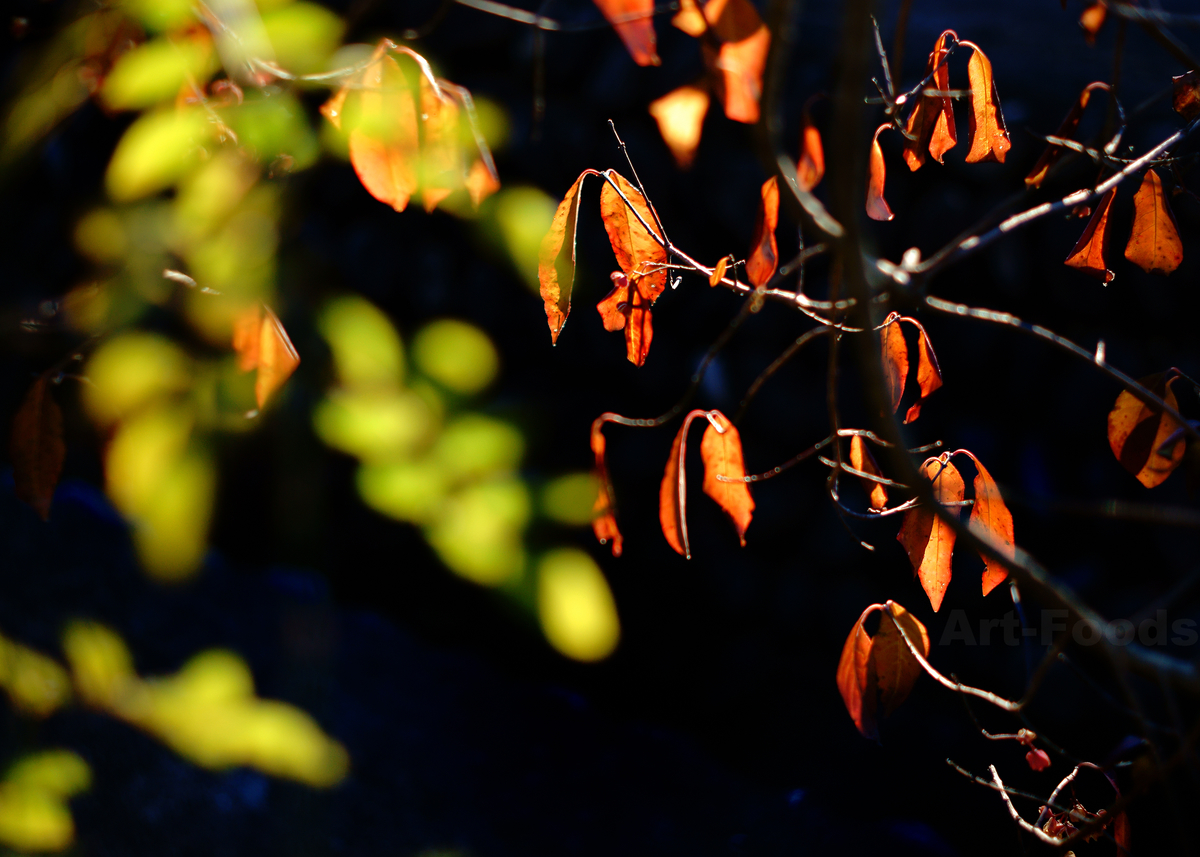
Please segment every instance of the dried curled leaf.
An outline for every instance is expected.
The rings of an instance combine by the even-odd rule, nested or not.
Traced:
[[[1005,503],[994,480],[984,466],[973,454],[968,452],[975,464],[977,473],[973,481],[974,504],[967,524],[975,534],[991,544],[1001,553],[1011,559],[1015,558],[1015,546],[1012,515]],[[992,558],[981,555],[986,567],[982,575],[982,594],[986,596],[1007,577],[1008,570],[1002,563]]]
[[[812,121],[807,104],[804,110],[800,135],[800,148],[796,171],[797,184],[803,191],[812,191],[822,180],[825,170],[824,154],[820,133]]]
[[[751,521],[755,505],[746,482],[743,455],[739,432],[720,411],[712,411],[709,416],[709,424],[701,440],[701,455],[705,470],[703,491],[716,502],[734,523],[741,545],[746,546],[745,533]],[[732,481],[722,481],[718,476],[724,477]]]
[[[709,0],[703,8],[703,16],[708,25],[702,44],[702,52],[711,77],[713,88],[729,119],[749,124],[758,122],[763,73],[770,44],[770,32],[749,0]]]
[[[1087,224],[1083,233],[1064,263],[1108,284],[1114,279],[1114,273],[1107,268],[1105,257],[1108,239],[1108,216],[1116,189],[1112,188],[1102,197]]]
[[[636,187],[615,171],[609,171],[604,174],[608,179],[602,188],[600,203],[601,216],[615,256],[621,269],[632,281],[636,280],[641,293],[652,304],[665,289],[668,277],[668,254],[658,239],[647,230],[647,226],[654,228],[655,220],[648,202]]]
[[[893,713],[909,694],[923,668],[906,642],[905,637],[927,658],[929,650],[928,634],[923,624],[897,603],[889,600],[886,604],[872,604],[862,613],[844,644],[836,675],[837,685],[850,715],[860,733],[869,738],[878,739],[878,720]],[[880,625],[874,637],[867,635],[865,621],[873,612],[881,612]]]
[[[685,464],[687,432],[694,418],[706,414],[701,410],[693,410],[686,417],[673,443],[660,488],[660,523],[666,540],[676,552],[690,559],[690,554],[686,518],[686,471]]]
[[[648,109],[658,126],[661,135],[681,169],[689,169],[693,161],[701,138],[703,123],[709,107],[710,97],[707,88],[693,85],[684,85],[652,102]]]
[[[762,287],[772,278],[778,266],[778,253],[775,235],[778,222],[779,192],[776,176],[772,176],[762,185],[760,203],[758,208],[752,242],[752,250],[746,264],[746,275],[752,285]]]
[[[905,321],[916,327],[918,331],[918,366],[917,375],[920,397],[907,411],[904,420],[905,424],[911,423],[919,417],[922,404],[929,395],[942,386],[942,378],[939,365],[928,336],[923,326],[914,319],[903,317],[900,321]]]
[[[899,315],[894,313],[885,322],[880,332],[881,342],[881,352],[887,390],[893,412],[899,407],[904,393],[909,367],[908,348],[899,321]]]
[[[63,415],[51,393],[48,375],[43,374],[31,386],[14,417],[10,439],[10,457],[12,462],[16,496],[33,508],[44,522],[49,519],[54,491],[64,463],[66,450],[63,438]]]
[[[539,249],[539,276],[540,290],[552,338],[552,344],[556,342],[569,313],[576,262],[575,246],[581,187],[586,176],[596,173],[587,169],[576,179],[557,208],[549,230],[542,240]]]
[[[598,496],[593,508],[593,530],[600,544],[610,544],[613,557],[621,557],[623,541],[616,518],[616,509],[613,491],[606,464],[606,439],[603,433],[603,426],[607,421],[603,415],[594,421],[591,428],[590,445],[594,455],[595,465],[594,473],[598,487]]]
[[[256,368],[255,391],[257,405],[261,409],[269,398],[284,384],[300,363],[300,358],[279,319],[268,306],[260,304],[247,309],[234,322],[233,348],[239,357],[239,367],[243,372]]]
[[[1134,197],[1134,219],[1129,241],[1125,249],[1125,257],[1148,273],[1170,274],[1182,263],[1183,249],[1174,216],[1164,193],[1161,180],[1154,169],[1149,169]]]
[[[1065,139],[1071,138],[1076,131],[1084,111],[1089,104],[1092,92],[1099,89],[1109,90],[1108,84],[1101,82],[1093,82],[1085,87],[1060,124],[1053,136]],[[1026,186],[1040,187],[1050,169],[1064,151],[1063,147],[1049,143],[1025,179]]]
[[[882,221],[890,221],[894,216],[884,198],[884,188],[886,180],[886,168],[881,147],[878,141],[879,134],[884,130],[892,126],[883,123],[875,132],[870,149],[868,175],[868,185],[866,199],[866,212],[871,219]]]
[[[610,274],[615,287],[596,305],[605,329],[611,332],[624,329],[627,348],[627,359],[637,366],[643,366],[653,337],[652,314],[649,301],[636,286],[636,282],[618,271]]]
[[[854,434],[851,438],[850,447],[850,465],[855,469],[874,476],[883,477],[882,472],[866,445],[862,436]],[[877,510],[885,509],[888,501],[888,494],[885,486],[878,482],[860,477],[864,490],[869,494],[870,508]]]
[[[922,95],[910,115],[905,131],[913,137],[905,143],[904,156],[910,170],[914,171],[924,164],[926,148],[938,163],[942,163],[944,154],[956,145],[957,137],[951,97],[947,96]],[[946,30],[938,38],[927,62],[926,75],[932,74],[931,88],[941,92],[949,91],[949,69],[946,59],[949,54],[948,39],[957,40],[957,34],[952,30]]]
[[[1108,437],[1111,449],[1122,466],[1149,489],[1162,483],[1182,461],[1185,449],[1183,437],[1177,435],[1181,427],[1179,423],[1160,409],[1146,404],[1127,391],[1122,391],[1108,417]],[[1169,406],[1177,410],[1177,402],[1171,387],[1178,376],[1174,374],[1160,373],[1139,380],[1140,384],[1160,398]],[[1167,457],[1161,454],[1162,447],[1174,435],[1178,436]]]
[[[975,46],[967,67],[971,94],[971,108],[969,128],[969,151],[965,159],[967,163],[994,161],[1003,163],[1011,145],[1001,108],[990,62],[979,48]]]
[[[1192,70],[1180,75],[1172,77],[1173,89],[1173,96],[1172,105],[1174,110],[1187,121],[1190,122],[1200,116],[1200,71]]]
[[[624,43],[635,63],[640,66],[657,66],[662,63],[656,52],[656,37],[653,24],[654,0],[594,0],[596,5],[611,24]]]
[[[897,538],[905,549],[935,612],[939,609],[951,577],[951,562],[956,535],[955,531],[928,506],[917,506],[906,513]],[[950,461],[948,452],[941,457],[928,459],[922,467],[923,475],[932,482],[935,502],[944,505],[960,503],[964,498],[965,488],[961,475]],[[957,508],[953,508],[951,514],[957,514]]]

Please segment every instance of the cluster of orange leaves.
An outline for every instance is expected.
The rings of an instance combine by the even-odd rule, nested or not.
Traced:
[[[350,161],[365,189],[378,200],[402,212],[413,195],[418,193],[426,210],[431,211],[456,190],[465,189],[475,207],[500,187],[492,157],[481,135],[473,133],[474,152],[470,159],[464,141],[472,130],[471,98],[465,89],[435,77],[422,56],[382,39],[363,69],[347,78],[340,89],[319,110],[338,130],[347,130]],[[392,54],[400,56],[409,67],[407,72]]]
[[[910,171],[915,171],[925,164],[927,151],[939,163],[943,163],[944,155],[957,144],[957,130],[953,110],[953,98],[947,94],[950,89],[948,59],[952,50],[959,45],[973,50],[968,63],[970,102],[967,163],[993,162],[1003,163],[1011,145],[1000,104],[990,61],[978,46],[968,41],[960,41],[953,30],[946,30],[938,38],[928,60],[926,74],[932,87],[922,91],[909,115],[904,131],[905,143],[903,154]],[[875,220],[888,221],[894,216],[884,197],[886,167],[878,136],[884,131],[898,127],[890,121],[879,126],[874,133],[869,153],[866,209],[868,216]]]

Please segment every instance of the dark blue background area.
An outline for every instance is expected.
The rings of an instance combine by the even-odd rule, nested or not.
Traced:
[[[353,488],[354,461],[329,452],[311,433],[308,414],[329,380],[325,353],[313,312],[333,293],[358,292],[383,308],[405,335],[443,314],[480,324],[499,346],[505,368],[483,406],[520,424],[528,441],[523,473],[535,479],[591,466],[587,427],[602,410],[652,417],[674,404],[702,355],[738,310],[738,298],[692,278],[655,305],[655,341],[645,368],[627,363],[620,335],[604,333],[593,310],[614,264],[590,188],[585,192],[573,315],[552,349],[540,302],[471,226],[442,213],[395,212],[369,198],[347,164],[327,162],[288,181],[280,256],[280,312],[305,362],[259,431],[224,443],[213,553],[198,582],[175,589],[148,584],[137,568],[124,526],[102,495],[101,444],[68,396],[68,469],[47,525],[0,486],[0,631],[53,655],[64,622],[80,615],[109,623],[129,642],[142,674],[169,673],[202,648],[230,647],[250,662],[260,695],[299,704],[350,749],[353,773],[342,786],[320,793],[245,770],[206,773],[125,724],[75,708],[35,725],[2,710],[5,758],[42,746],[71,746],[92,764],[97,786],[73,803],[82,852],[100,854],[413,854],[440,847],[474,855],[1001,854],[1019,853],[1018,835],[999,798],[946,767],[947,756],[980,775],[995,763],[1011,785],[1045,795],[1070,767],[1059,757],[1047,774],[1029,772],[1018,745],[984,741],[957,697],[923,679],[874,744],[856,734],[832,679],[845,635],[866,604],[895,598],[927,624],[940,670],[1015,698],[1041,648],[937,646],[952,610],[994,620],[1014,609],[1005,587],[980,600],[977,558],[960,554],[942,611],[933,614],[895,537],[896,518],[857,526],[871,553],[846,534],[823,492],[825,470],[813,460],[754,488],[758,507],[743,550],[717,508],[702,500],[689,504],[694,560],[678,558],[658,533],[657,489],[674,430],[608,432],[626,554],[614,560],[585,533],[535,527],[529,539],[538,548],[573,540],[600,561],[621,611],[622,646],[607,663],[583,667],[553,655],[528,615],[443,570],[417,531],[366,511]],[[1015,333],[923,314],[946,384],[927,403],[909,438],[972,449],[1000,482],[1015,515],[1017,541],[1104,615],[1130,616],[1182,582],[1171,618],[1195,618],[1195,531],[1077,513],[1102,499],[1193,506],[1182,473],[1148,493],[1110,455],[1104,425],[1119,389],[1089,366]],[[677,171],[645,106],[703,73],[696,42],[657,20],[662,68],[636,68],[611,30],[545,36],[545,118],[533,122],[535,38],[519,25],[456,6],[417,47],[450,78],[508,109],[513,137],[497,158],[504,185],[532,184],[557,198],[585,167],[625,169],[606,122],[615,120],[673,240],[702,261],[747,252],[763,171],[753,155],[749,130],[711,111],[693,170]],[[883,138],[893,223],[867,225],[872,251],[894,261],[913,245],[927,256],[1015,191],[1081,87],[1111,74],[1114,22],[1087,48],[1075,24],[1081,5],[1034,0],[998,4],[913,2],[903,82],[915,83],[938,32],[949,26],[988,51],[1014,143],[1006,164],[965,165],[966,107],[958,105],[959,148],[910,175],[895,139]],[[1146,275],[1120,258],[1136,185],[1127,182],[1114,203],[1113,282],[1106,287],[1062,265],[1084,222],[1054,217],[1020,231],[935,278],[932,294],[1027,317],[1089,348],[1104,338],[1109,361],[1137,378],[1175,365],[1197,378],[1200,204],[1187,193],[1171,200],[1185,244],[1184,265],[1168,278]],[[18,322],[89,275],[69,241],[77,217],[102,200],[102,170],[127,121],[85,105],[3,179],[0,414],[12,414],[33,377],[75,345],[66,335],[21,333]],[[748,469],[764,471],[825,436],[826,349],[815,342],[766,385],[742,424]],[[1045,733],[1083,758],[1101,761],[1138,725],[1065,667],[1054,669],[1030,715]],[[749,383],[812,322],[772,304],[747,322],[710,369],[695,405],[733,413]],[[797,140],[801,104],[836,81],[839,5],[808,2],[796,24],[784,105],[785,140]],[[1121,100],[1130,113],[1185,70],[1135,27],[1128,28]],[[332,4],[353,19],[348,41],[397,35],[429,19],[436,2]],[[18,69],[69,13],[64,3],[21,3],[31,31],[6,45],[2,66],[10,94]],[[1180,845],[1177,812],[1160,789],[1131,816],[1140,854]],[[1141,152],[1183,125],[1162,97],[1138,115],[1124,138]],[[1027,201],[1038,203],[1095,182],[1095,166],[1076,160]],[[839,387],[845,425],[871,422],[848,364]],[[569,22],[597,19],[590,2],[559,0],[545,13]],[[1157,689],[1133,682],[1152,720],[1173,722]],[[979,703],[971,709],[992,732],[1020,725]],[[825,296],[829,263],[809,266],[810,294]],[[1106,669],[1079,650],[1076,660],[1112,692]],[[888,46],[898,3],[876,9]],[[795,252],[794,223],[780,226],[781,257]],[[954,58],[951,81],[965,86],[965,57]],[[1195,190],[1191,145],[1179,167]],[[1195,783],[1171,781],[1184,808]],[[1180,700],[1179,719],[1195,720],[1195,700]],[[1182,391],[1181,409],[1196,416],[1195,395]],[[856,485],[845,485],[847,502],[865,506]],[[1102,99],[1082,128],[1099,129]],[[168,317],[147,322],[183,337]],[[1077,853],[1113,853],[1104,841]],[[827,131],[828,101],[814,115]]]

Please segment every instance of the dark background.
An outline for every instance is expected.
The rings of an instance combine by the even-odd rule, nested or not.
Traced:
[[[596,187],[585,190],[573,316],[552,350],[540,304],[476,230],[446,214],[395,213],[366,196],[349,166],[329,160],[289,181],[280,253],[281,314],[305,362],[262,428],[222,449],[220,495],[209,563],[196,584],[164,590],[141,577],[121,521],[103,499],[99,441],[69,404],[69,461],[48,525],[13,498],[10,470],[0,491],[0,630],[52,654],[64,620],[81,614],[112,624],[131,644],[141,673],[170,672],[202,647],[230,646],[251,662],[259,694],[301,704],[350,750],[353,771],[345,784],[322,794],[241,769],[221,774],[197,769],[130,727],[76,708],[38,724],[0,713],[6,756],[38,746],[71,746],[93,765],[96,787],[73,803],[82,854],[414,854],[440,849],[471,855],[914,853],[1022,854],[1018,833],[998,797],[949,769],[947,756],[980,775],[996,763],[1009,784],[1045,795],[1071,766],[1059,756],[1046,774],[1029,772],[1017,744],[984,742],[956,696],[923,679],[874,744],[856,734],[833,683],[844,637],[865,605],[893,597],[928,625],[938,668],[1015,699],[1040,648],[937,646],[949,613],[963,607],[973,622],[1013,610],[1006,586],[981,600],[975,581],[983,563],[961,551],[942,612],[933,614],[894,535],[898,519],[855,526],[873,554],[845,533],[823,491],[825,469],[811,461],[754,489],[758,507],[745,550],[711,503],[690,504],[694,559],[674,555],[657,531],[657,488],[674,429],[607,432],[626,550],[615,560],[582,529],[572,536],[600,562],[615,593],[624,632],[618,653],[599,666],[574,665],[551,652],[532,621],[501,597],[455,578],[441,567],[417,531],[366,511],[353,490],[353,461],[330,452],[311,434],[309,415],[329,372],[312,314],[329,293],[356,291],[382,307],[405,334],[437,315],[459,316],[485,328],[502,353],[503,371],[485,406],[526,431],[525,476],[589,468],[588,424],[602,410],[652,417],[674,404],[701,356],[738,310],[738,298],[692,278],[655,305],[655,342],[645,368],[627,363],[620,335],[604,333],[590,306],[604,294],[613,259],[595,210]],[[1092,515],[1104,499],[1194,508],[1181,473],[1150,494],[1113,460],[1104,430],[1118,388],[1094,369],[1015,332],[923,315],[945,377],[909,438],[972,449],[1001,484],[1015,514],[1017,542],[1109,618],[1133,616],[1177,587],[1169,618],[1197,618],[1194,530]],[[532,184],[558,198],[584,167],[624,169],[606,120],[615,120],[674,242],[704,261],[747,252],[763,170],[752,154],[750,130],[711,110],[693,170],[675,168],[645,105],[702,73],[697,43],[657,19],[662,68],[636,68],[611,30],[546,35],[540,50],[526,27],[456,6],[415,48],[437,60],[446,77],[507,107],[512,139],[496,158],[505,185]],[[911,175],[885,135],[893,222],[866,227],[875,253],[895,261],[912,245],[927,256],[1014,192],[1081,87],[1112,75],[1115,22],[1088,48],[1076,24],[1081,5],[1035,0],[970,5],[915,0],[902,81],[915,83],[936,35],[948,26],[989,52],[1014,145],[1005,164],[965,165],[966,109],[959,102],[960,147]],[[1084,227],[1081,219],[1047,218],[936,277],[933,294],[1027,317],[1089,348],[1104,339],[1109,361],[1137,378],[1175,366],[1196,377],[1200,204],[1187,192],[1172,199],[1186,254],[1171,277],[1147,276],[1121,258],[1135,182],[1118,191],[1108,287],[1060,264]],[[76,218],[101,199],[101,173],[126,121],[86,104],[4,179],[0,405],[12,414],[32,378],[72,346],[66,337],[23,334],[16,322],[87,276],[69,241]],[[826,435],[826,346],[816,342],[766,385],[742,424],[748,470],[765,470]],[[1138,725],[1068,668],[1055,668],[1030,715],[1041,730],[1082,758],[1103,762]],[[773,305],[748,321],[709,370],[695,404],[733,412],[750,381],[812,322]],[[1170,77],[1186,70],[1135,26],[1128,27],[1120,96],[1127,112],[1164,93],[1132,119],[1125,139],[1139,153],[1183,125],[1170,108]],[[835,85],[840,19],[837,4],[807,3],[796,21],[782,117],[789,146],[797,139],[801,104]],[[1133,810],[1134,854],[1175,846],[1187,854],[1194,766]],[[329,4],[353,21],[347,42],[397,35],[430,19],[436,2]],[[71,14],[65,3],[19,2],[30,32],[6,43],[5,78]],[[1077,160],[1027,199],[1031,205],[1095,182],[1096,167]],[[1194,700],[1170,711],[1156,688],[1134,684],[1151,718],[1176,727],[1195,718]],[[868,424],[850,365],[839,387],[845,425]],[[560,0],[542,11],[567,22],[599,19],[589,2]],[[545,68],[545,118],[533,123],[537,52]],[[808,270],[810,294],[824,296],[829,266],[819,259]],[[975,705],[986,728],[1011,732],[1019,723]],[[880,3],[876,14],[890,47],[897,3]],[[1112,678],[1083,651],[1072,654],[1112,694]],[[1110,797],[1086,784],[1079,796],[1093,811]],[[795,251],[794,223],[779,229],[782,258]],[[562,542],[564,533],[533,530],[532,546]],[[965,86],[965,54],[951,60],[951,80]],[[1196,395],[1178,384],[1182,410],[1196,414]],[[1082,130],[1100,129],[1102,98]],[[828,101],[814,110],[823,131],[831,118]],[[1113,854],[1111,841],[1078,852]]]

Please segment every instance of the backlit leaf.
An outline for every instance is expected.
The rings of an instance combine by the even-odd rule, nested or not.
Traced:
[[[244,371],[257,370],[255,388],[256,399],[259,409],[263,407],[272,394],[282,386],[299,365],[300,358],[279,319],[269,307],[262,305],[245,310],[235,321],[233,346],[239,357],[239,367]]]
[[[928,634],[923,624],[897,603],[889,601],[885,604],[872,604],[860,615],[844,645],[836,673],[837,684],[847,710],[860,733],[869,738],[878,739],[878,719],[893,713],[908,695],[923,669],[905,641],[905,636],[927,657],[929,649]],[[865,621],[873,612],[881,612],[880,625],[874,637],[867,635]]]
[[[758,121],[763,72],[770,43],[770,32],[749,0],[708,0],[703,9],[703,14],[710,27],[702,44],[702,52],[712,78],[714,91],[724,107],[726,115],[731,120],[752,124]]]
[[[629,310],[629,285],[628,278],[621,272],[617,271],[610,274],[613,284],[613,288],[597,305],[597,309],[601,317],[605,330],[612,332],[624,329],[626,324]]]
[[[905,635],[927,658],[930,644],[927,632],[922,623],[900,605],[889,600],[883,613],[878,630],[872,642],[871,666],[876,678],[882,717],[892,714],[907,697],[923,669],[912,653],[905,639]]]
[[[969,128],[969,151],[965,159],[967,163],[994,161],[1003,163],[1011,144],[1004,121],[990,61],[976,46],[968,63],[968,73],[971,95],[971,108]]]
[[[594,0],[596,5],[618,33],[635,62],[640,66],[657,66],[662,63],[656,52],[656,38],[653,23],[654,0]]]
[[[419,79],[419,95],[421,122],[420,180],[423,205],[427,212],[432,211],[446,196],[464,185],[464,169],[461,146],[460,113],[457,103],[439,88],[435,89],[432,83],[422,74]]]
[[[63,420],[61,411],[51,394],[48,374],[38,378],[30,388],[14,418],[10,440],[10,457],[12,462],[16,496],[33,508],[44,521],[49,519],[54,490],[61,472],[66,452],[63,440]]]
[[[776,176],[772,176],[762,185],[760,204],[758,208],[752,242],[752,250],[746,264],[746,276],[755,287],[763,287],[774,274],[778,265],[778,253],[775,234],[778,222],[779,192]]]
[[[482,157],[477,157],[469,170],[465,180],[465,185],[474,208],[478,209],[482,201],[500,189],[500,181],[494,171]]]
[[[1071,138],[1077,128],[1083,113],[1089,103],[1092,92],[1098,89],[1108,90],[1108,84],[1100,82],[1093,82],[1084,88],[1076,101],[1066,115],[1053,136],[1065,139]],[[1049,144],[1025,179],[1026,185],[1034,187],[1040,187],[1049,170],[1065,150],[1060,146]]]
[[[745,546],[745,532],[751,521],[755,505],[746,482],[742,481],[745,474],[742,448],[739,432],[720,411],[713,411],[710,416],[710,422],[703,436],[701,444],[701,455],[705,468],[703,490],[726,512],[736,527],[741,545]],[[737,481],[720,481],[717,476],[721,476]],[[724,430],[718,431],[713,421]]]
[[[866,445],[861,435],[855,435],[851,437],[850,450],[850,465],[855,469],[876,476],[884,476]],[[869,495],[871,508],[879,510],[886,508],[888,499],[886,487],[880,483],[859,477],[864,489]]]
[[[709,107],[710,97],[707,88],[686,84],[649,104],[649,112],[656,121],[662,137],[680,168],[686,169],[691,166],[701,138],[703,122]]]
[[[892,126],[884,124],[877,128],[872,141],[869,158],[868,181],[866,200],[866,211],[869,217],[875,220],[886,221],[893,219],[893,214],[884,198],[884,189],[886,178],[886,169],[882,151],[878,141],[880,132]]]
[[[540,243],[538,272],[541,293],[553,342],[556,342],[570,311],[570,303],[576,263],[575,244],[580,198],[579,194],[584,178],[595,172],[587,169],[576,179],[557,208],[550,228]]]
[[[1169,457],[1162,455],[1160,451],[1164,443],[1180,429],[1179,423],[1163,412],[1144,403],[1128,391],[1122,391],[1108,417],[1108,437],[1111,449],[1123,467],[1148,488],[1155,487],[1165,480],[1181,462],[1185,451],[1185,442],[1181,436],[1175,442]],[[1177,402],[1171,387],[1177,376],[1173,375],[1168,379],[1164,372],[1138,380],[1140,384],[1158,396],[1171,407],[1177,409]]]
[[[1050,767],[1051,761],[1045,750],[1038,748],[1034,748],[1027,752],[1025,757],[1028,765],[1033,771],[1038,772],[1042,771]],[[1104,7],[1101,6],[1102,11]]]
[[[923,326],[914,319],[905,317],[901,320],[906,321],[916,327],[918,331],[918,364],[917,379],[921,398],[909,408],[904,419],[905,424],[911,423],[919,417],[922,403],[931,393],[942,386],[942,379],[939,365],[928,336]]]
[[[678,10],[671,20],[672,25],[691,36],[699,38],[708,30],[708,23],[703,13],[697,4],[696,0],[680,0]]]
[[[611,332],[624,329],[627,348],[627,359],[639,367],[644,364],[653,337],[652,316],[649,300],[640,292],[635,283],[618,271],[610,275],[615,287],[596,305],[605,329]]]
[[[595,462],[595,475],[598,488],[598,495],[593,510],[592,526],[598,541],[603,545],[611,542],[612,556],[617,557],[621,556],[623,539],[617,524],[615,501],[606,463],[606,439],[603,433],[603,426],[606,421],[602,415],[594,421],[591,428],[590,443]]]
[[[836,683],[851,718],[861,734],[868,738],[878,738],[878,730],[875,713],[876,709],[876,692],[870,666],[872,639],[867,633],[864,626],[866,619],[874,612],[884,610],[883,605],[875,604],[870,606],[862,613],[852,629],[843,647],[836,673]]]
[[[1105,257],[1108,238],[1108,215],[1116,191],[1114,187],[1102,197],[1087,224],[1083,233],[1065,261],[1066,264],[1100,280],[1106,284],[1114,279],[1114,273],[1106,267]]]
[[[897,538],[905,549],[935,612],[939,609],[951,577],[951,562],[956,533],[948,524],[940,519],[930,506],[917,506],[906,513]],[[950,461],[948,452],[941,458],[929,458],[922,467],[924,477],[932,481],[935,501],[943,505],[963,501],[965,486],[959,472]],[[957,514],[957,507],[952,507],[951,514]]]
[[[710,286],[714,287],[720,284],[726,274],[728,267],[733,261],[732,256],[725,256],[718,261],[709,277]]]
[[[676,552],[690,559],[690,547],[688,537],[686,517],[686,471],[685,464],[687,432],[694,418],[706,414],[702,409],[689,412],[674,440],[660,487],[660,523],[666,540]]]
[[[800,139],[800,149],[797,161],[796,177],[798,186],[804,191],[812,191],[822,180],[825,170],[824,154],[820,132],[812,122],[807,105],[803,113]]]
[[[373,197],[399,211],[404,210],[418,183],[417,163],[419,148],[416,102],[396,59],[384,54],[382,44],[376,52],[378,58],[368,66],[361,79],[361,91],[357,92],[360,114],[349,135],[349,151],[351,163],[364,187]]]
[[[880,332],[881,342],[881,352],[887,390],[893,412],[898,408],[903,397],[909,367],[908,348],[897,316],[884,324]]]
[[[1173,214],[1163,190],[1161,180],[1154,169],[1149,169],[1134,197],[1134,219],[1129,241],[1125,249],[1125,257],[1148,273],[1170,274],[1182,263],[1183,249]]]
[[[1000,552],[1011,559],[1015,558],[1013,522],[1012,514],[1006,505],[994,480],[988,471],[974,455],[968,452],[976,466],[977,473],[973,481],[974,504],[967,524],[975,534],[992,545]],[[982,593],[985,597],[1008,576],[1008,569],[1000,562],[990,557],[980,555],[986,565],[982,577]]]
[[[910,115],[906,130],[914,138],[906,142],[904,157],[910,169],[914,171],[924,164],[926,149],[941,164],[944,154],[957,143],[956,129],[951,97],[922,95]],[[927,62],[926,75],[933,74],[929,87],[942,92],[949,91],[949,68],[945,58],[949,55],[948,38],[958,39],[953,30],[947,30],[939,36]]]
[[[611,181],[606,181],[602,189],[600,202],[601,216],[615,256],[621,269],[632,281],[636,281],[639,291],[652,304],[665,289],[668,277],[668,253],[645,226],[654,228],[655,220],[648,203],[636,187],[614,171],[605,174]],[[630,211],[630,205],[637,213]]]

